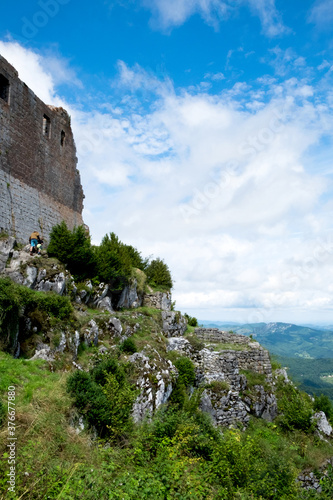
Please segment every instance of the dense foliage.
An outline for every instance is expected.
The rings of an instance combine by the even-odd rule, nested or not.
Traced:
[[[182,357],[174,361],[174,365],[178,371],[178,377],[170,399],[170,402],[179,406],[179,407],[183,407],[187,399],[189,392],[190,387],[193,386],[195,379],[195,369],[193,363],[188,357]]]
[[[129,338],[124,340],[120,345],[120,351],[129,354],[133,354],[138,351],[137,350],[136,345],[133,339],[131,337]]]
[[[192,317],[186,313],[184,315],[187,321],[188,325],[194,327],[199,327],[197,318],[193,317]]]
[[[68,380],[67,386],[68,390],[73,397],[75,406],[84,417],[89,427],[95,427],[100,437],[107,436],[114,441],[125,436],[130,429],[132,424],[130,416],[133,404],[137,394],[135,387],[128,382],[124,368],[115,358],[111,358],[99,363],[88,372],[76,371]]]
[[[96,271],[96,265],[95,258],[91,244],[89,235],[83,226],[75,227],[72,231],[68,229],[66,224],[63,220],[61,223],[53,227],[50,236],[50,242],[47,250],[49,256],[57,257],[61,262],[65,264],[77,281],[81,281],[94,275]]]
[[[131,274],[132,267],[144,270],[147,264],[146,260],[142,258],[140,253],[133,247],[122,243],[114,233],[110,233],[110,235],[105,235],[100,245],[94,248],[95,252],[97,276],[100,281],[111,283],[114,290],[121,290],[127,283]]]
[[[146,272],[149,283],[153,286],[160,286],[169,289],[173,287],[173,283],[170,271],[166,263],[158,258],[151,261],[151,262],[146,269]]]
[[[99,246],[92,246],[89,235],[83,226],[76,227],[71,231],[64,222],[53,227],[50,236],[50,242],[47,250],[49,255],[56,257],[67,267],[77,281],[83,281],[87,279],[96,279],[101,282],[105,282],[109,284],[114,292],[119,292],[128,284],[133,268],[146,272],[150,286],[166,289],[172,288],[172,280],[169,268],[162,260],[158,258],[149,262],[149,258],[143,258],[140,252],[132,246],[122,243],[113,232],[104,236]]]
[[[280,387],[279,409],[281,413],[280,420],[280,424],[283,429],[292,431],[295,430],[300,430],[304,432],[310,432],[314,430],[315,425],[311,418],[313,413],[313,405],[310,397],[306,394],[300,391],[291,384],[285,384]],[[281,390],[283,386],[283,392]]]

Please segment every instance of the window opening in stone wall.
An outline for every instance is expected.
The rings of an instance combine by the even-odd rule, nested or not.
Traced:
[[[4,100],[4,101],[8,103],[9,101],[9,90],[10,86],[9,81],[4,75],[0,74],[0,98]]]
[[[50,133],[51,125],[50,118],[46,115],[44,113],[43,118],[43,132],[44,136],[48,137],[48,138],[50,137]]]
[[[64,146],[65,144],[65,133],[62,129],[61,134],[61,139],[60,143],[61,141],[61,146]]]

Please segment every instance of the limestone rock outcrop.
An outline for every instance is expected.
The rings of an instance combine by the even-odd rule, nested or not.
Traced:
[[[161,314],[163,323],[163,332],[167,337],[180,336],[184,334],[186,330],[187,326],[187,322],[184,316],[182,316],[179,312],[173,311],[165,311],[163,310]]]
[[[170,292],[156,292],[154,293],[146,293],[144,296],[143,301],[143,305],[145,306],[154,308],[159,309],[163,311],[171,311],[171,303],[172,301]]]
[[[316,428],[319,433],[327,437],[333,436],[332,435],[333,430],[332,427],[328,421],[326,416],[324,412],[320,411],[316,413],[312,417],[316,424]]]
[[[134,404],[132,413],[134,421],[138,422],[152,415],[161,405],[167,401],[171,394],[172,390],[172,384],[177,375],[177,371],[171,362],[161,357],[157,351],[149,346],[141,352],[130,355],[129,361],[135,365],[135,368],[138,373],[136,385],[140,392]],[[154,360],[150,359],[153,352]]]
[[[137,286],[137,279],[134,278],[130,283],[130,284],[125,287],[122,292],[119,300],[117,306],[118,309],[123,308],[134,308],[141,307],[143,303],[143,293],[138,291]]]

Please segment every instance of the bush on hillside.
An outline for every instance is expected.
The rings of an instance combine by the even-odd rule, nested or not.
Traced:
[[[122,290],[127,284],[132,273],[132,268],[137,268],[143,271],[147,265],[147,260],[144,260],[139,252],[133,246],[122,243],[114,233],[110,233],[110,235],[105,235],[100,245],[100,246],[95,247],[95,255],[97,267],[97,275],[99,280],[110,283],[113,290],[118,291]]]
[[[26,314],[36,311],[44,312],[48,315],[56,318],[62,320],[66,318],[72,313],[73,309],[68,297],[58,295],[51,292],[46,293],[32,290],[24,286],[16,284],[8,278],[0,278],[0,328],[12,321],[16,320],[19,315],[19,311],[23,308]]]
[[[78,410],[84,417],[89,426],[96,428],[100,437],[104,437],[108,436],[111,439],[118,439],[125,435],[131,428],[131,413],[133,404],[137,394],[135,387],[128,382],[123,366],[120,365],[116,359],[111,358],[99,363],[87,373],[81,371],[77,371],[69,377],[67,384],[67,390],[74,398],[74,404]]]
[[[189,388],[194,384],[195,378],[195,370],[194,366],[192,362],[189,358],[185,357],[181,357],[176,360],[174,364],[178,371],[178,376],[177,381],[173,390],[170,398],[170,402],[182,407],[184,406]]]
[[[315,425],[311,418],[313,413],[312,402],[309,396],[290,384],[286,384],[283,389],[282,397],[278,401],[278,407],[280,412],[282,413],[279,418],[279,421],[282,428],[289,431],[298,430],[305,432],[311,432]]]
[[[186,313],[184,315],[187,321],[188,325],[194,327],[199,327],[197,318],[193,317],[192,317]]]
[[[160,259],[155,259],[148,265],[149,258],[144,259],[139,251],[132,246],[122,243],[113,232],[104,236],[99,246],[92,246],[89,235],[83,226],[76,227],[71,231],[64,221],[53,227],[50,236],[50,242],[47,250],[49,256],[58,258],[66,266],[77,281],[96,278],[101,282],[105,282],[109,284],[112,291],[120,293],[129,282],[135,268],[145,272],[151,285],[169,289],[173,286],[170,272],[167,265]]]
[[[124,352],[128,354],[133,354],[138,351],[137,350],[134,340],[131,338],[127,338],[129,339],[125,339],[120,345],[120,351]]]
[[[47,249],[48,255],[56,257],[66,266],[77,281],[82,281],[88,278],[94,277],[96,273],[96,261],[89,235],[83,225],[76,227],[71,231],[63,220],[60,224],[54,226],[50,234],[50,242]]]
[[[163,260],[157,258],[152,261],[146,269],[147,278],[150,285],[159,287],[159,286],[163,287],[167,289],[171,289],[173,287],[173,283],[170,271],[167,265]]]

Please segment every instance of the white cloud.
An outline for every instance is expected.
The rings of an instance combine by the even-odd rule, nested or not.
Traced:
[[[59,99],[55,92],[54,80],[51,74],[45,71],[45,67],[43,64],[43,58],[36,53],[23,47],[19,43],[13,42],[6,42],[0,41],[0,54],[4,57],[18,70],[20,79],[25,83],[45,102],[50,104],[51,103],[58,104]]]
[[[220,22],[227,19],[230,14],[244,5],[249,7],[253,13],[259,17],[262,25],[262,30],[267,36],[272,37],[283,34],[289,31],[284,25],[280,15],[275,6],[275,0],[239,0],[235,2],[230,0],[142,0],[143,5],[152,10],[155,24],[164,29],[170,28],[181,25],[189,18],[193,15],[197,13],[209,24],[217,28]]]
[[[204,76],[205,79],[209,79],[215,81],[220,81],[225,79],[225,77],[223,73],[221,72],[217,72],[219,73],[206,73]]]
[[[18,42],[5,42],[0,40],[0,54],[4,57],[17,69],[19,69],[19,78],[31,88],[36,94],[41,99],[46,103],[61,106],[63,105],[63,101],[56,92],[56,86],[63,83],[80,86],[81,88],[82,84],[77,77],[74,70],[70,68],[68,61],[53,55],[48,56],[44,56],[23,47]]]
[[[262,29],[264,33],[268,36],[273,37],[281,35],[289,32],[290,31],[283,23],[282,18],[280,14],[277,10],[275,4],[275,0],[245,0],[245,3],[249,3],[250,6],[254,13],[258,15],[261,21],[262,25]]]
[[[322,175],[304,161],[308,148],[315,148],[323,134],[332,133],[332,116],[328,104],[319,103],[312,97],[316,90],[306,82],[293,78],[279,84],[272,79],[262,78],[262,88],[254,90],[248,85],[240,85],[223,94],[214,95],[174,88],[169,80],[160,82],[157,78],[137,65],[131,68],[121,61],[119,65],[119,79],[114,88],[121,88],[129,100],[102,103],[98,111],[79,110],[67,103],[61,103],[70,110],[78,152],[80,169],[86,196],[84,217],[91,229],[94,241],[98,243],[106,232],[115,231],[123,241],[135,245],[146,255],[160,256],[168,262],[176,282],[174,296],[180,309],[214,319],[238,319],[246,321],[259,317],[264,321],[280,319],[308,307],[308,313],[325,312],[332,304],[330,287],[333,280],[333,236],[327,231],[331,226],[331,206],[322,204],[321,195],[331,193],[332,187]],[[56,76],[50,72],[45,74],[43,57],[16,45],[1,42],[0,51],[24,74],[27,59],[33,67],[28,84],[36,91],[43,82],[42,94],[56,103],[60,100],[56,92]],[[136,92],[144,89],[152,99],[148,110],[136,102]],[[248,110],[247,105],[254,97],[260,105]],[[329,167],[330,157],[325,160]]]
[[[314,5],[309,14],[309,21],[315,24],[320,28],[325,28],[323,27],[331,28],[333,20],[333,0],[317,0]]]

